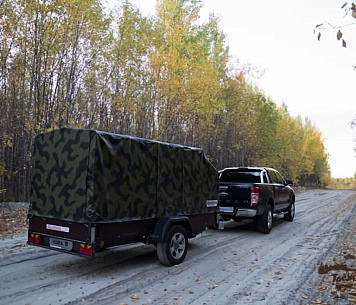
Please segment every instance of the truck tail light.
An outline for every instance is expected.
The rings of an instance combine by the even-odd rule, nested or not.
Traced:
[[[256,206],[258,203],[259,199],[259,195],[260,191],[258,187],[252,187],[251,190],[251,206]]]
[[[93,254],[93,247],[90,245],[80,244],[79,249],[79,254],[85,255],[88,256],[92,256]]]
[[[40,236],[38,234],[34,234],[33,233],[29,234],[29,242],[33,244],[38,244],[39,246],[40,242]]]

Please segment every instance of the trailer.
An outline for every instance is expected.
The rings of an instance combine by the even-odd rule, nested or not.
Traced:
[[[201,149],[94,130],[82,129],[62,128],[37,135],[34,139],[30,205],[28,215],[29,224],[28,237],[28,244],[87,257],[94,257],[97,253],[114,246],[140,242],[147,244],[154,244],[157,248],[157,255],[162,264],[169,266],[183,262],[187,252],[188,238],[193,238],[209,227],[217,228],[219,224],[219,191],[218,172],[207,159]]]

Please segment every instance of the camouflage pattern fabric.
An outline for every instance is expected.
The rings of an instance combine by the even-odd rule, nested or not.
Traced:
[[[217,207],[207,208],[206,200],[218,200],[218,174],[215,168],[209,163],[201,149],[92,130],[63,128],[37,135],[34,140],[33,168],[29,214],[83,223],[117,222],[151,218],[166,216],[211,213],[217,212]]]

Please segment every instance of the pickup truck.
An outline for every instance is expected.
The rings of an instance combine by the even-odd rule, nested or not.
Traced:
[[[293,181],[284,179],[280,173],[275,169],[262,167],[231,167],[219,171],[219,185],[220,213],[224,221],[232,220],[239,221],[246,219],[251,219],[255,222],[257,230],[263,233],[267,234],[271,231],[273,218],[273,214],[284,214],[284,219],[288,221],[293,221],[295,214],[295,194],[292,188]]]
[[[201,149],[94,130],[63,128],[36,135],[34,142],[30,205],[28,214],[29,226],[27,244],[86,257],[94,257],[97,253],[115,246],[139,242],[156,245],[157,255],[162,264],[169,266],[182,263],[186,255],[188,247],[188,238],[193,238],[209,227],[216,228],[220,218],[218,206],[219,192],[218,172],[207,159]]]

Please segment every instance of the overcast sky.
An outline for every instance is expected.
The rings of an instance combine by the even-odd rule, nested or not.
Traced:
[[[336,38],[336,31],[330,30],[322,30],[320,42],[313,32],[316,25],[327,21],[335,26],[355,22],[356,20],[349,16],[344,17],[341,7],[346,0],[300,0],[296,1],[284,0],[202,0],[203,6],[201,14],[202,21],[207,20],[209,13],[213,13],[220,18],[220,27],[227,35],[226,43],[229,47],[231,56],[243,63],[249,63],[256,67],[265,69],[265,73],[258,81],[259,88],[278,105],[285,103],[291,115],[295,117],[299,114],[303,117],[307,117],[319,128],[322,133],[327,152],[330,156],[329,160],[332,176],[337,178],[354,176],[356,169],[356,161],[354,149],[356,144],[353,140],[356,136],[356,129],[352,130],[349,124],[356,114],[356,70],[352,69],[356,61],[356,26],[350,26],[342,29],[348,48],[342,48],[340,43]],[[157,0],[131,0],[130,2],[139,7],[143,15],[154,14]]]

